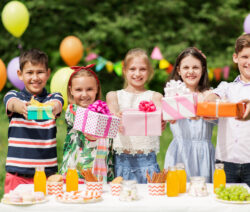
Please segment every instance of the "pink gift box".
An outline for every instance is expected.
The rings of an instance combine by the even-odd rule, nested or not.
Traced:
[[[196,115],[197,99],[197,95],[192,93],[191,94],[187,94],[179,96],[170,97],[166,97],[162,98],[162,102],[163,118],[165,120],[176,120],[186,118],[195,117]]]
[[[161,110],[157,110],[153,112],[147,112],[136,110],[124,110],[122,114],[123,134],[129,136],[161,136]]]
[[[88,109],[80,107],[78,107],[76,112],[74,124],[73,128],[75,129],[94,136],[99,137],[103,137],[114,138],[117,134],[119,127],[120,122],[120,118],[119,118],[115,116],[103,114],[91,111]]]

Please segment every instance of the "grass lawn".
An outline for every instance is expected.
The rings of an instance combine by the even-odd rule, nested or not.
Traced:
[[[4,192],[5,164],[6,157],[7,153],[8,141],[7,137],[8,129],[8,124],[9,124],[7,116],[5,114],[3,104],[1,104],[0,109],[1,118],[0,119],[0,165],[1,169],[0,174],[0,199],[1,199]],[[58,143],[57,148],[58,158],[59,168],[62,160],[63,144],[65,138],[66,132],[66,126],[64,120],[64,112],[58,120],[57,118],[57,141]],[[160,168],[162,169],[164,165],[165,154],[168,147],[172,139],[172,135],[168,124],[166,129],[163,133],[160,139],[160,151],[157,157]],[[217,128],[218,127],[214,128],[212,141],[215,146],[215,144],[216,140]]]

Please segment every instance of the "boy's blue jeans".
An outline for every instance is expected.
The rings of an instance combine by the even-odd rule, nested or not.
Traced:
[[[246,183],[250,188],[250,163],[241,164],[228,162],[217,160],[216,159],[216,163],[222,163],[224,164],[224,168],[226,175],[226,183]]]

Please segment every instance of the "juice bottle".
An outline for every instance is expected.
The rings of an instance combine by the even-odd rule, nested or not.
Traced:
[[[43,192],[45,196],[46,194],[46,176],[44,171],[44,167],[37,167],[35,172],[34,179],[34,191],[37,192]]]
[[[226,183],[226,177],[224,169],[224,164],[220,163],[217,163],[216,165],[215,163],[214,179],[214,191],[215,193],[215,189],[219,187],[222,183],[225,187]]]
[[[68,169],[66,177],[66,192],[77,191],[78,191],[78,175],[75,167],[69,166]]]
[[[178,196],[179,192],[179,184],[178,175],[176,169],[176,167],[174,166],[170,166],[168,170],[167,177],[167,196],[172,197]]]
[[[179,193],[185,193],[186,191],[186,182],[187,176],[185,170],[184,164],[183,163],[180,163],[176,164],[177,171],[179,182]]]

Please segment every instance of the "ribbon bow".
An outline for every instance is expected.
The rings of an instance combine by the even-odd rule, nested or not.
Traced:
[[[89,64],[91,65],[83,66],[75,66],[69,67],[72,69],[76,72],[81,71],[79,70],[85,69],[86,70],[91,68],[94,67],[95,64]]]
[[[106,102],[99,100],[95,101],[92,105],[91,103],[88,107],[88,109],[94,112],[100,113],[108,115],[112,115],[111,114],[106,103]]]
[[[148,112],[152,112],[156,111],[156,107],[154,103],[152,102],[154,101],[141,101],[139,105],[139,110],[141,111]]]

